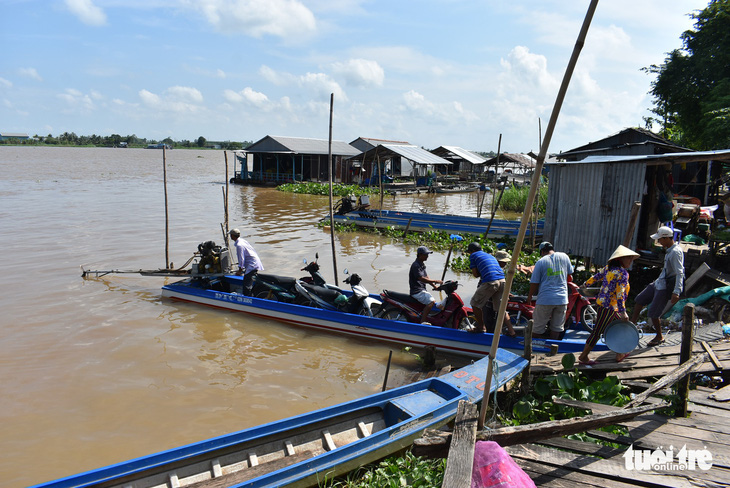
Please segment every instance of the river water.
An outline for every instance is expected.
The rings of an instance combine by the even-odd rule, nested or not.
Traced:
[[[21,487],[197,441],[370,394],[381,389],[389,352],[393,351],[392,382],[404,377],[419,364],[415,354],[390,346],[319,333],[272,321],[161,299],[160,288],[169,278],[114,273],[98,279],[82,279],[80,265],[88,269],[153,269],[165,266],[165,204],[162,151],[141,149],[0,147],[0,222],[0,242],[6,252],[0,284],[0,375],[3,389],[0,404],[0,478],[4,487]],[[229,223],[255,246],[268,272],[299,276],[303,258],[311,260],[318,251],[324,277],[333,281],[330,235],[315,225],[327,213],[328,197],[281,193],[274,189],[229,185]],[[181,266],[204,240],[221,242],[226,165],[222,151],[175,150],[166,152],[170,261]],[[371,293],[387,288],[406,292],[408,267],[415,257],[415,246],[360,232],[336,236],[337,267],[359,273]],[[477,194],[387,196],[383,208],[476,215]],[[458,292],[468,302],[477,280],[448,272],[447,276],[465,284]],[[441,276],[447,253],[433,253],[428,262],[430,276]],[[233,156],[229,153],[229,177],[233,172]]]

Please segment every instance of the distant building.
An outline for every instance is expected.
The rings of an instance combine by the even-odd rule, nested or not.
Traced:
[[[479,175],[484,172],[486,158],[474,152],[455,146],[439,146],[438,148],[431,150],[432,153],[452,163],[451,167],[446,169],[451,173],[457,173],[461,176],[466,177]]]
[[[329,181],[328,157],[330,152],[329,140],[276,136],[266,136],[243,150],[236,152],[236,157],[241,169],[235,172],[234,181],[239,183],[258,184],[278,184],[297,181]],[[333,162],[333,167],[342,167],[342,159],[354,156],[360,153],[358,149],[347,143],[340,141],[332,141],[331,151]],[[342,180],[340,176],[333,173],[333,180],[338,182]]]
[[[21,133],[17,133],[3,132],[5,133],[0,133],[0,140],[2,140],[17,139],[22,141],[24,140],[28,140],[31,138],[27,135],[29,134]]]

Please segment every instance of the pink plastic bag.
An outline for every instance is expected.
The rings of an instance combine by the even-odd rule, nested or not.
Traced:
[[[485,488],[489,487],[508,488],[518,487],[523,488],[535,488],[535,484],[530,478],[517,464],[503,448],[493,441],[477,441],[475,447],[474,461],[472,475],[471,488]]]

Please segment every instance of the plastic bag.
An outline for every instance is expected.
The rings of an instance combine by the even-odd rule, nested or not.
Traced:
[[[535,487],[534,483],[531,479],[517,464],[503,448],[493,441],[477,441],[475,446],[474,461],[472,472],[471,488],[505,488],[522,487],[526,488]]]

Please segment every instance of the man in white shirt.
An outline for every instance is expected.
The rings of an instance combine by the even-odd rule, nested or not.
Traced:
[[[650,238],[655,240],[665,249],[664,266],[658,278],[647,286],[635,299],[635,304],[631,317],[632,322],[636,322],[643,307],[649,305],[648,316],[654,326],[656,335],[647,345],[651,347],[664,343],[661,326],[660,317],[662,312],[669,301],[673,304],[677,302],[683,289],[684,277],[684,253],[677,243],[675,243],[673,230],[666,226],[661,226]]]
[[[229,233],[234,242],[239,268],[236,275],[243,275],[243,294],[247,296],[251,296],[252,292],[254,278],[259,270],[265,270],[258,255],[254,249],[247,241],[240,237],[240,231],[237,229],[232,229]]]

